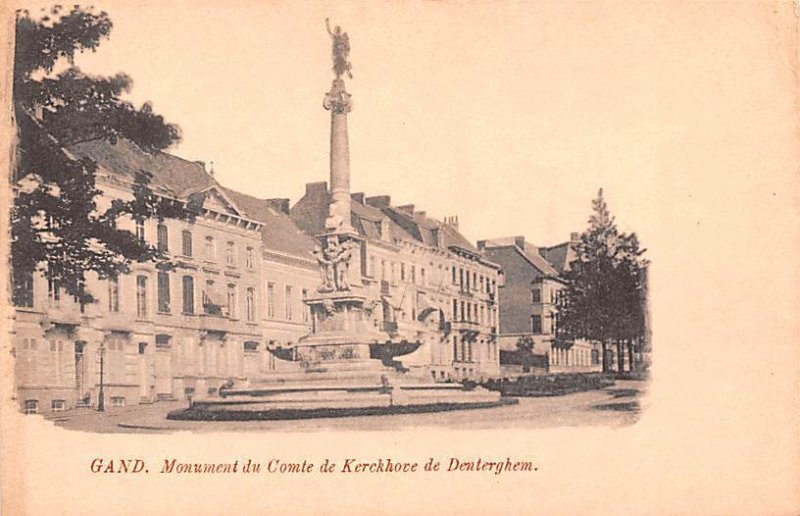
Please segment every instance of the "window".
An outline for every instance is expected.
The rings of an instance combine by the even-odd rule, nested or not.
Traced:
[[[183,276],[182,282],[183,286],[183,313],[191,315],[194,314],[194,282],[193,277],[189,276]]]
[[[371,277],[376,277],[376,259],[374,256],[370,256],[369,259],[369,272]]]
[[[254,250],[252,247],[247,247],[245,256],[246,260],[246,267],[249,268],[253,268],[255,259]]]
[[[58,278],[58,272],[52,264],[48,264],[48,272],[47,276],[48,282],[48,296],[51,300],[56,302],[60,301],[60,283],[57,278]]]
[[[22,307],[32,307],[34,299],[33,292],[33,272],[19,271],[15,269],[13,275],[13,302],[15,306]]]
[[[599,350],[593,349],[591,351],[591,364],[594,365],[599,365],[600,363],[600,354]]]
[[[156,344],[156,348],[170,348],[170,343],[171,335],[165,334],[157,334],[155,338]]]
[[[243,350],[246,352],[257,352],[258,350],[258,342],[250,341],[245,341],[243,344]]]
[[[396,285],[397,283],[397,270],[396,263],[392,262],[390,265],[391,274],[390,279],[392,285]]]
[[[218,315],[222,306],[216,296],[215,283],[213,280],[206,280],[206,285],[203,294],[203,303],[204,313],[212,315]]]
[[[275,318],[275,284],[270,281],[267,285],[267,318]]]
[[[165,224],[158,224],[157,229],[157,247],[159,251],[164,252],[168,252],[169,248],[168,243],[168,230]]]
[[[425,285],[427,284],[426,279],[426,270],[424,267],[420,269],[420,284],[424,286]]]
[[[533,334],[542,334],[542,320],[540,315],[531,315],[531,330]]]
[[[405,267],[405,263],[401,261],[400,266],[400,279],[401,281],[405,281],[406,273]]]
[[[230,241],[226,243],[225,256],[227,265],[235,265],[235,246],[234,242]]]
[[[191,231],[183,230],[182,233],[182,255],[187,257],[191,257],[193,252],[192,247],[192,235]]]
[[[533,288],[531,292],[531,302],[535,304],[536,303],[541,303],[541,290],[538,288]]]
[[[159,272],[157,276],[158,298],[158,311],[162,313],[170,313],[170,295],[169,274],[165,272]]]
[[[285,291],[285,318],[288,320],[292,320],[292,307],[293,303],[292,294],[292,286],[286,284]]]
[[[309,320],[309,312],[310,308],[306,304],[303,310],[303,322],[308,322]],[[305,301],[308,297],[308,290],[303,288],[302,293],[302,299]]]
[[[144,219],[137,219],[136,224],[135,231],[136,237],[141,243],[145,243],[145,234]]]
[[[213,261],[215,257],[215,249],[214,238],[208,235],[205,239],[205,259]]]
[[[381,260],[381,281],[387,281],[387,275],[388,273],[387,268],[387,264],[385,260]]]
[[[452,316],[453,320],[457,320],[458,314],[458,301],[455,299],[453,299],[452,304]]]
[[[65,410],[66,408],[66,404],[65,400],[61,400],[53,399],[55,400],[51,400],[51,410],[54,412],[60,412]]]
[[[247,320],[251,322],[255,320],[256,317],[255,312],[255,289],[249,286],[246,291],[246,314]]]
[[[110,312],[119,312],[119,279],[116,275],[108,278],[108,308]]]
[[[137,276],[137,315],[139,318],[143,318],[147,316],[147,276]]]
[[[146,354],[147,344],[146,342],[139,342],[138,345],[138,354],[142,355]]]
[[[232,318],[236,317],[236,284],[227,284],[227,313],[228,317]]]
[[[416,269],[415,265],[412,265],[411,268],[411,283],[415,284],[416,282]]]
[[[125,397],[121,396],[112,396],[110,399],[112,408],[113,407],[124,407],[126,403],[125,404],[126,400]]]
[[[38,400],[25,400],[24,407],[24,414],[38,414]]]
[[[550,291],[550,302],[551,304],[555,304],[556,300],[556,290],[553,288],[551,288]]]
[[[453,267],[452,268],[452,283],[455,284],[457,283],[457,279],[456,270],[455,266]]]

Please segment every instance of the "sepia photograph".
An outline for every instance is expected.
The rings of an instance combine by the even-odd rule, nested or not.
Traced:
[[[74,4],[21,0],[3,3],[3,136],[0,238],[3,333],[0,349],[0,501],[3,515],[409,514],[790,515],[800,512],[800,280],[796,260],[800,237],[800,149],[797,122],[799,2],[635,1],[409,2],[202,0],[106,0]]]
[[[14,161],[11,253],[16,400],[24,414],[39,414],[67,428],[95,431],[294,428],[408,426],[416,422],[464,426],[623,424],[635,421],[651,362],[647,317],[647,258],[635,232],[621,229],[600,189],[582,199],[584,221],[566,213],[543,234],[504,234],[504,222],[468,227],[477,215],[456,191],[439,193],[455,199],[414,204],[424,183],[396,185],[407,180],[391,160],[381,160],[381,170],[359,163],[362,152],[350,156],[350,139],[359,139],[359,151],[374,138],[349,128],[371,117],[371,87],[348,90],[363,69],[379,93],[388,87],[365,61],[353,67],[349,32],[325,18],[317,28],[316,61],[330,60],[315,75],[284,77],[320,91],[307,123],[330,124],[325,138],[299,138],[293,143],[328,155],[327,163],[298,174],[229,154],[221,142],[183,153],[182,140],[193,141],[191,130],[157,112],[170,98],[134,103],[129,96],[135,85],[122,60],[88,61],[92,74],[80,68],[85,54],[101,56],[114,35],[113,13],[79,5],[17,12],[14,73],[14,114],[19,137]],[[274,152],[257,133],[237,135],[237,145]],[[382,191],[354,191],[362,174],[380,176]],[[267,124],[273,105],[252,100],[250,116]],[[221,421],[293,421],[288,424],[223,424]],[[135,81],[158,83],[165,79],[149,73]],[[556,235],[554,230],[574,221],[574,231]],[[364,97],[360,117],[350,118],[360,96]],[[536,161],[530,160],[530,182],[537,183]],[[413,132],[402,131],[400,137],[415,145]],[[292,189],[271,189],[272,178]],[[117,47],[132,49],[139,44],[134,39]],[[335,423],[314,419],[359,418]],[[200,67],[191,73],[202,81],[205,73]],[[280,197],[301,190],[299,198]],[[525,229],[525,220],[510,225]]]

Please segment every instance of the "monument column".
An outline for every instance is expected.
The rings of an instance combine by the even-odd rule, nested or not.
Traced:
[[[333,231],[349,232],[353,231],[350,221],[350,206],[351,202],[350,187],[349,152],[347,121],[347,113],[352,109],[351,95],[346,92],[344,80],[338,75],[332,84],[331,89],[326,95],[322,106],[331,111],[330,160],[330,174],[331,200],[328,217],[326,221],[326,230]]]
[[[326,18],[326,26],[332,41],[332,51],[333,69],[335,76],[330,90],[325,96],[323,104],[325,109],[331,111],[330,168],[331,203],[325,225],[327,231],[331,232],[354,233],[350,221],[350,181],[347,115],[352,109],[351,95],[347,92],[342,76],[346,75],[352,79],[351,64],[348,59],[350,48],[348,35],[337,25],[332,31]]]

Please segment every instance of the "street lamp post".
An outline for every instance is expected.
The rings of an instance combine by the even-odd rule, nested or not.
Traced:
[[[99,383],[99,388],[97,410],[102,412],[104,409],[104,358],[105,350],[104,343],[101,343],[99,348],[100,360]]]

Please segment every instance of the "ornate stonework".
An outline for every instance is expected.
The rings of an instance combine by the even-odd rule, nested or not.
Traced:
[[[313,252],[320,266],[321,284],[318,288],[318,292],[323,293],[350,291],[349,272],[350,262],[353,257],[353,249],[357,244],[349,239],[341,243],[339,236],[335,235],[330,235],[325,240],[324,248],[318,246]]]
[[[345,83],[341,78],[337,78],[332,83],[330,91],[326,93],[323,102],[323,107],[335,114],[348,114],[352,109],[352,104],[351,95],[346,90]]]

